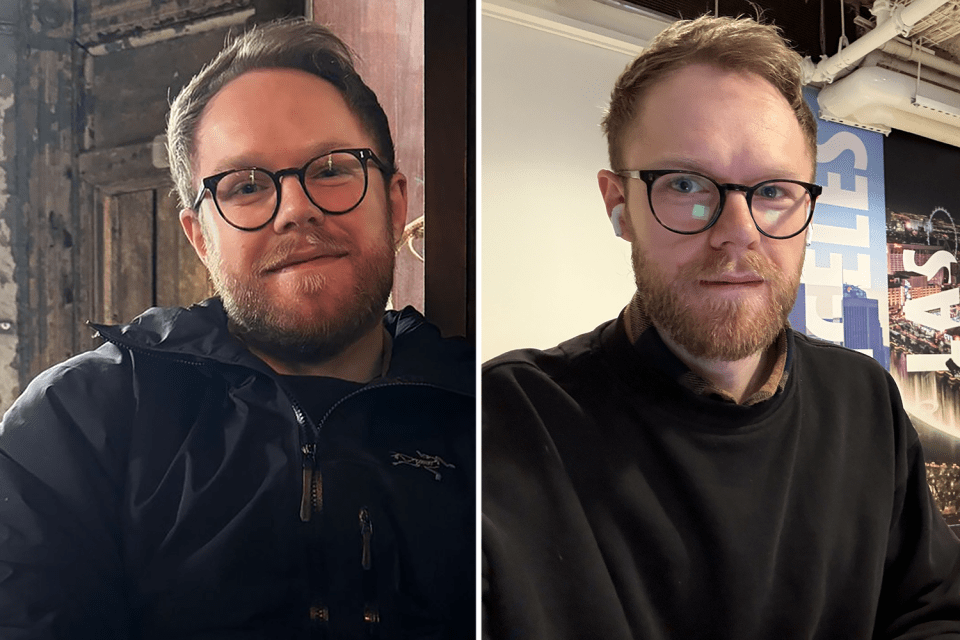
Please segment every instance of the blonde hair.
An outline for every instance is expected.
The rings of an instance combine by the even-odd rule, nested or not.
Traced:
[[[624,170],[623,143],[625,131],[637,117],[644,95],[654,85],[682,68],[695,63],[708,64],[725,71],[756,74],[773,85],[784,97],[793,110],[806,140],[815,169],[816,155],[816,120],[802,94],[801,57],[789,47],[776,26],[761,24],[751,18],[737,18],[703,16],[694,20],[678,21],[660,33],[640,55],[625,69],[616,82],[608,109],[601,124],[607,138],[610,167],[615,170]]]

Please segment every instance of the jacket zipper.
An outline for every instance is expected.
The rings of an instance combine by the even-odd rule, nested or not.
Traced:
[[[306,522],[310,520],[313,511],[319,512],[322,508],[322,475],[316,463],[316,444],[306,444],[302,446],[303,459],[302,466],[303,470],[301,503],[300,508],[300,520]]]
[[[296,401],[291,399],[291,405],[294,411],[300,433],[302,457],[302,492],[299,513],[301,521],[305,522],[309,521],[313,512],[320,512],[323,505],[323,481],[316,455],[316,438],[308,438],[308,420]],[[327,412],[315,427],[317,434],[327,419],[338,406],[355,395],[376,389],[394,386],[424,386],[448,392],[460,393],[435,384],[424,382],[413,382],[399,379],[393,382],[365,387],[351,393],[337,401]],[[100,338],[127,350],[184,364],[200,367],[207,365],[205,361],[180,358],[163,353],[159,353],[128,344],[103,334],[93,323],[88,323]],[[369,532],[372,536],[372,523]]]
[[[372,561],[371,540],[373,533],[373,526],[369,511],[367,507],[361,507],[359,514],[361,541],[362,548],[361,551],[361,565],[364,570],[370,570],[372,566]]]
[[[376,578],[370,572],[372,568],[372,542],[373,528],[372,519],[368,508],[365,506],[360,508],[359,515],[361,542],[361,567],[364,573],[363,578],[364,606],[363,619],[367,626],[368,638],[379,637],[378,630],[380,618],[376,602]]]
[[[315,442],[308,442],[308,425],[306,416],[297,403],[291,399],[291,404],[297,420],[300,434],[302,458],[302,490],[299,514],[302,522],[308,522],[314,512],[318,513],[322,510],[323,502],[323,482],[321,469],[317,463],[316,450],[317,446]]]
[[[316,437],[310,443],[308,437],[307,418],[295,400],[290,401],[295,414],[301,434],[302,468],[302,490],[299,514],[302,522],[308,522],[314,512],[318,513],[322,510],[323,502],[323,484],[322,473],[317,460]],[[429,383],[398,380],[394,382],[361,388],[341,398],[332,406],[318,423],[315,430],[318,435],[325,421],[339,405],[356,395],[371,391],[375,389],[397,386],[424,386],[433,388],[443,391],[451,391],[440,386]],[[365,507],[361,510],[361,522],[365,514],[369,520],[369,513]],[[372,536],[372,523],[368,534]]]

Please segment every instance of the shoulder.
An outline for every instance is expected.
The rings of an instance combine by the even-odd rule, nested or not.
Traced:
[[[75,356],[44,371],[34,378],[2,419],[5,429],[25,413],[37,407],[53,403],[62,406],[62,410],[72,410],[77,403],[87,404],[100,402],[115,408],[128,396],[132,385],[132,365],[129,352],[107,342],[98,348]]]
[[[614,321],[603,324],[591,332],[585,333],[565,341],[552,348],[544,350],[528,348],[509,351],[484,363],[481,370],[481,377],[484,387],[506,379],[529,378],[541,378],[553,380],[559,384],[598,366],[604,355],[600,336]]]
[[[892,440],[911,441],[917,438],[905,410],[898,385],[889,372],[870,355],[794,332],[795,347],[792,357],[794,361],[788,383],[794,392],[789,395],[802,405],[804,415],[821,424],[839,427],[846,424],[847,432],[882,443],[881,449],[888,451]]]
[[[121,325],[106,325],[90,324],[102,338],[140,353],[165,354],[168,358],[192,359],[210,359],[232,362],[246,363],[248,351],[228,330],[226,314],[219,298],[211,298],[188,308],[176,307],[155,307],[148,309],[128,323]]]
[[[177,333],[183,330],[199,334],[197,327],[182,329],[186,318],[201,316],[205,313],[198,305],[189,310],[174,308],[151,308],[126,325],[90,325],[105,341],[100,347],[77,355],[42,372],[33,379],[3,417],[0,427],[0,448],[7,448],[27,433],[36,434],[27,438],[54,437],[53,433],[76,432],[93,443],[130,426],[139,413],[174,409],[168,399],[187,397],[196,392],[198,364],[204,356],[197,347],[189,348],[190,340]],[[194,336],[193,343],[206,344]],[[207,332],[207,342],[215,342]],[[159,420],[163,413],[151,416]]]
[[[5,458],[39,478],[54,479],[77,460],[97,461],[95,465],[115,478],[121,476],[122,454],[128,444],[128,426],[135,412],[136,386],[134,382],[133,365],[129,353],[110,344],[105,344],[98,349],[78,355],[45,371],[36,377],[8,410],[0,422],[0,450]]]
[[[464,394],[474,396],[476,359],[475,350],[472,344],[462,337],[443,338],[439,329],[412,307],[407,307],[401,311],[387,311],[384,317],[384,327],[391,336],[393,341],[389,373],[390,377],[427,382]]]
[[[485,363],[481,371],[482,394],[481,399],[484,436],[494,438],[499,431],[507,443],[517,436],[517,424],[546,424],[557,420],[566,423],[572,416],[583,413],[583,405],[589,405],[604,394],[602,390],[615,386],[616,366],[606,352],[602,337],[611,323],[605,323],[592,332],[580,335],[547,350],[523,349],[508,352]]]
[[[797,332],[792,332],[795,347],[794,356],[800,368],[805,371],[827,374],[831,380],[837,381],[841,376],[854,375],[878,380],[883,379],[893,382],[888,373],[880,363],[869,355]]]

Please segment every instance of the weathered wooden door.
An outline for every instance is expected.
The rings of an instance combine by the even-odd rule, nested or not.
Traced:
[[[107,164],[108,170],[101,170],[103,154],[95,151],[81,157],[81,176],[89,185],[93,195],[85,205],[92,207],[93,229],[92,240],[97,247],[92,271],[94,279],[92,318],[100,322],[115,323],[128,321],[150,306],[188,306],[213,294],[205,270],[183,233],[178,220],[179,204],[165,175],[156,175],[151,181],[141,177],[133,184],[123,181],[124,173],[138,170],[135,145],[133,149],[112,149],[108,153],[118,159],[116,164]]]
[[[78,42],[82,43],[83,94],[82,147],[79,162],[84,194],[79,205],[90,209],[80,215],[93,221],[91,240],[96,248],[92,267],[91,316],[102,322],[126,322],[149,306],[188,305],[212,295],[205,270],[184,236],[178,222],[179,203],[171,191],[162,137],[169,100],[221,47],[229,30],[277,16],[276,10],[261,16],[248,0],[230,0],[167,3],[121,2],[92,2],[89,14],[77,15]]]
[[[222,46],[229,32],[282,16],[303,14],[304,0],[184,0],[157,2],[135,0],[21,0],[16,31],[22,60],[15,86],[17,102],[17,193],[21,211],[13,221],[13,251],[19,273],[17,366],[21,387],[40,371],[97,343],[83,322],[125,322],[152,305],[189,305],[211,294],[205,271],[179,228],[177,198],[172,195],[162,140],[169,101]]]

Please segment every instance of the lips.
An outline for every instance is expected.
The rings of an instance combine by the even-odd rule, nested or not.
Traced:
[[[708,285],[746,285],[761,284],[765,281],[761,276],[754,274],[730,275],[725,274],[721,276],[715,276],[712,278],[702,278],[701,283]]]
[[[285,246],[281,247],[267,259],[264,260],[257,271],[262,274],[276,273],[300,265],[318,261],[333,260],[346,257],[350,253],[345,248],[329,243],[318,244],[310,243],[305,246]]]
[[[345,257],[348,253],[341,251],[334,252],[330,251],[312,251],[307,253],[291,255],[266,268],[264,271],[268,273],[273,272],[278,272],[288,268],[315,261],[327,259],[335,259]]]

